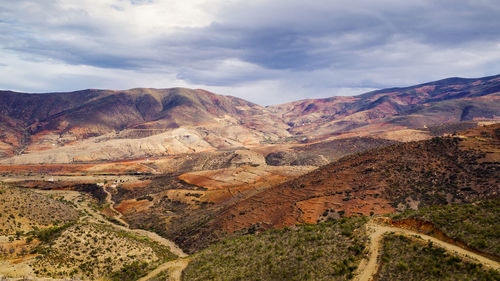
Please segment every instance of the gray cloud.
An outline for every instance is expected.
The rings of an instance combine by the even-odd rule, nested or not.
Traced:
[[[290,0],[217,2],[216,9],[209,9],[212,17],[211,23],[192,26],[175,25],[165,28],[153,24],[163,18],[151,19],[151,28],[147,18],[137,18],[136,10],[145,7],[167,7],[169,3],[158,0],[109,0],[109,16],[83,4],[63,5],[57,1],[42,0],[38,1],[21,0],[17,1],[0,1],[0,48],[14,52],[28,60],[54,60],[71,65],[84,65],[111,70],[117,69],[140,73],[171,74],[188,85],[235,88],[267,84],[262,81],[275,81],[273,91],[276,95],[280,95],[276,85],[300,88],[303,97],[314,96],[318,92],[335,94],[335,88],[376,88],[409,84],[452,76],[480,76],[500,73],[500,6],[493,0],[440,0],[402,1],[390,0],[332,1],[324,0],[308,1]],[[83,75],[82,79],[89,82],[96,81],[102,84],[102,77],[96,80]],[[113,88],[123,88],[119,85],[109,85]],[[282,101],[288,97],[283,93]]]

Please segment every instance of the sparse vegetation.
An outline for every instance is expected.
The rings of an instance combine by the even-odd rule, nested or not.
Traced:
[[[39,191],[0,186],[0,236],[0,257],[29,265],[36,275],[55,278],[135,280],[162,263],[174,258],[167,247],[139,235],[110,223],[148,229],[170,238],[191,253],[201,249],[185,273],[185,280],[346,280],[351,278],[365,252],[366,236],[362,228],[367,217],[344,217],[358,214],[373,215],[411,208],[415,209],[431,205],[469,202],[498,197],[500,128],[484,128],[474,134],[441,138],[442,133],[467,128],[480,122],[432,125],[440,121],[495,119],[500,108],[496,97],[489,99],[486,95],[498,93],[498,76],[493,79],[439,82],[423,86],[372,92],[355,98],[332,98],[263,108],[241,100],[185,89],[137,89],[119,92],[91,90],[65,94],[28,95],[6,91],[1,95],[3,110],[0,156],[7,157],[0,166],[5,180],[20,182]],[[403,236],[390,235],[384,241],[380,280],[403,279],[498,280],[498,274],[447,254],[440,249]],[[500,218],[498,200],[465,205],[454,205],[439,209],[428,208],[401,214],[395,218],[414,218],[431,222],[450,236],[480,250],[499,256]],[[303,165],[318,166],[351,155],[302,177]],[[309,224],[264,231],[262,225],[266,228],[304,221],[309,222],[326,221],[315,225]],[[187,178],[185,172],[222,170],[220,178],[191,173]],[[224,183],[227,176],[242,184],[207,185],[207,180]],[[425,139],[434,136],[432,140],[386,146],[400,140]],[[127,183],[120,175],[142,175]],[[266,185],[251,186],[255,175]],[[286,167],[269,167],[263,163],[263,154],[267,154],[267,164]],[[288,143],[285,145],[257,146],[261,143]],[[287,172],[274,175],[269,168]],[[167,278],[165,270],[155,278]],[[33,252],[37,257],[22,260]]]
[[[110,278],[114,280],[134,280],[150,271],[160,264],[175,258],[168,247],[150,239],[131,232],[123,231],[103,223],[85,209],[80,209],[80,205],[90,208],[95,207],[96,200],[87,195],[81,195],[77,197],[69,197],[56,193],[46,195],[27,189],[12,187],[0,186],[0,193],[1,210],[0,225],[8,226],[2,232],[10,235],[7,244],[0,243],[0,257],[5,258],[21,258],[31,253],[39,255],[30,264],[34,274],[40,277],[65,278],[72,277],[87,279]],[[77,220],[81,211],[88,213],[81,219]]]
[[[111,227],[98,224],[77,224],[67,228],[54,239],[37,247],[36,252],[42,255],[33,265],[35,273],[42,276],[61,277],[71,276],[95,279],[96,278],[109,277],[113,280],[135,280],[162,263],[175,258],[168,248],[148,238],[136,235],[128,232],[115,230]],[[53,232],[60,232],[58,230],[50,231],[46,236],[51,237]]]
[[[135,261],[130,264],[127,264],[122,267],[119,271],[116,271],[110,274],[110,279],[114,281],[131,281],[136,280],[141,277],[147,274],[148,270],[150,270],[151,269],[147,262],[143,262]]]
[[[430,222],[450,237],[463,242],[471,247],[500,257],[500,198],[492,200],[486,200],[470,204],[453,204],[445,206],[436,206],[424,208],[417,211],[406,211],[394,216],[394,220],[398,220],[408,218],[413,218]]]
[[[383,239],[383,248],[381,260],[381,267],[375,279],[387,281],[396,280],[420,281],[423,280],[444,280],[491,281],[500,280],[500,274],[496,271],[483,268],[481,265],[461,260],[460,258],[449,254],[443,249],[422,241],[406,237],[401,235],[389,234]]]
[[[73,187],[74,190],[87,193],[92,195],[94,198],[98,200],[98,204],[101,205],[105,204],[105,200],[107,195],[97,184],[78,184]]]
[[[324,155],[329,161],[334,161],[344,156],[353,154],[377,148],[386,146],[397,143],[396,141],[381,139],[372,138],[366,137],[354,137],[350,138],[340,139],[329,141],[310,144],[306,146],[298,146],[293,149],[299,152],[299,153],[318,154]]]
[[[79,217],[79,214],[73,207],[62,200],[57,200],[30,190],[28,189],[0,184],[0,219],[0,235],[15,235],[21,231],[27,233],[36,230],[47,228],[76,221]]]
[[[388,147],[375,152],[384,160],[379,162],[384,169],[383,176],[389,188],[384,192],[384,197],[393,202],[393,206],[401,210],[411,207],[413,201],[419,207],[434,205],[443,205],[454,201],[467,202],[492,196],[494,192],[492,184],[498,183],[500,179],[497,172],[499,167],[498,162],[485,162],[486,151],[490,149],[488,145],[493,144],[495,139],[489,139],[488,142],[480,143],[473,139],[464,140],[460,138],[448,137],[437,137],[424,142],[406,143],[401,145]],[[468,146],[475,146],[475,149],[464,148]]]
[[[168,281],[170,277],[170,272],[167,268],[167,270],[161,271],[160,273],[153,277],[148,280],[150,281],[163,281],[167,280]]]
[[[479,123],[472,121],[465,121],[467,122],[447,123],[439,124],[427,126],[426,128],[419,128],[420,130],[429,131],[432,136],[441,136],[445,134],[452,134],[461,131],[477,127]]]
[[[184,280],[342,280],[349,280],[353,275],[353,271],[357,268],[365,247],[366,237],[362,231],[357,231],[366,221],[367,217],[350,217],[313,225],[307,224],[288,228],[268,230],[257,234],[250,234],[217,243],[194,255],[194,259],[188,266],[184,272]]]

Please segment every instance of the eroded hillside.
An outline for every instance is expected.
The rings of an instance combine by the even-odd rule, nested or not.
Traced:
[[[135,89],[124,91],[90,90],[69,93],[37,94],[29,94],[10,92],[0,92],[0,114],[9,122],[5,122],[2,140],[6,149],[3,153],[7,155],[23,152],[6,163],[62,163],[125,159],[167,155],[257,144],[264,139],[274,140],[290,136],[286,130],[287,126],[272,118],[265,108],[238,98],[216,95],[206,91],[174,88],[161,90],[151,89]]]
[[[376,91],[353,97],[333,97],[325,99],[304,100],[276,106],[263,107],[235,97],[218,95],[206,91],[180,88],[164,89],[141,88],[121,91],[101,90],[88,90],[66,93],[31,94],[0,91],[0,155],[2,164],[77,163],[158,157],[224,149],[251,148],[276,144],[296,144],[356,137],[372,137],[396,141],[407,141],[427,139],[434,133],[428,128],[445,123],[498,121],[500,117],[499,76],[474,79],[452,78],[404,88],[393,88]],[[452,133],[449,129],[442,133]]]
[[[366,215],[391,213],[400,210],[421,208],[425,206],[447,204],[455,202],[468,202],[484,198],[494,198],[500,190],[499,166],[500,152],[499,148],[500,124],[466,131],[456,136],[393,145],[345,157],[337,161],[299,177],[264,190],[254,195],[227,206],[219,212],[204,214],[201,224],[194,224],[181,231],[182,235],[171,234],[179,244],[195,249],[225,233],[252,228],[263,229],[301,223],[313,223],[327,219],[360,214]]]

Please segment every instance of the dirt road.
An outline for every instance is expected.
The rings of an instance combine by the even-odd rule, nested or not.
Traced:
[[[124,226],[113,224],[117,227],[121,229],[129,232],[133,232],[140,235],[147,237],[157,242],[170,248],[171,252],[178,256],[182,258],[187,256],[175,243],[169,240],[164,238],[157,234],[153,232],[141,229],[131,229],[128,223],[124,221],[121,217],[121,213],[117,211],[114,207],[115,203],[112,200],[112,194],[108,191],[106,187],[102,187],[103,191],[107,194],[106,201],[114,212],[118,214],[118,216],[114,218],[126,226]]]
[[[100,213],[93,209],[88,203],[84,204],[85,201],[80,201],[79,199],[81,195],[78,191],[69,191],[55,190],[45,191],[37,190],[37,192],[56,195],[65,197],[63,198],[76,204],[78,210],[79,209],[90,215],[81,217],[81,220],[85,220],[90,222],[94,222],[107,224],[115,228],[128,232],[132,232],[139,235],[147,237],[165,246],[169,247],[171,252],[178,256],[182,258],[187,256],[182,249],[177,246],[174,242],[164,238],[157,234],[153,232],[141,229],[131,229],[127,226],[116,224],[112,222],[107,219]],[[113,206],[114,202],[110,200],[110,205]],[[103,188],[108,195],[109,193]]]
[[[170,271],[169,272],[169,281],[181,281],[182,272],[187,266],[190,260],[186,259],[179,259],[177,260],[171,261],[163,264],[159,266],[159,267],[152,271],[147,275],[138,280],[139,281],[146,281],[166,270]]]
[[[368,260],[362,260],[356,272],[355,281],[367,281],[372,280],[378,269],[379,263],[379,254],[381,246],[381,242],[384,234],[391,232],[407,235],[417,236],[427,241],[431,241],[436,245],[467,260],[482,264],[483,266],[497,270],[500,270],[500,263],[464,249],[452,244],[447,243],[433,237],[410,230],[379,224],[372,221],[367,224],[367,230],[369,234],[370,241],[369,248],[369,255]]]
[[[114,206],[116,202],[112,201],[112,194],[109,192],[107,187],[105,186],[101,188],[106,194],[106,203],[109,204],[110,209],[117,215],[113,218],[115,219],[124,225],[128,228],[131,226],[127,223],[127,222],[122,219],[122,214],[116,210]]]
[[[167,262],[161,265],[144,277],[141,278],[140,281],[145,281],[157,275],[163,271],[168,270],[169,272],[169,280],[176,281],[181,281],[182,272],[187,266],[190,260],[186,259],[182,259],[188,256],[173,242],[169,240],[162,237],[156,233],[141,229],[130,229],[129,224],[122,219],[121,213],[117,211],[114,207],[115,203],[112,200],[112,196],[106,187],[102,187],[103,191],[107,194],[106,201],[110,207],[118,216],[114,217],[115,219],[119,221],[127,227],[123,227],[118,225],[116,227],[125,228],[130,232],[133,232],[142,236],[150,238],[153,240],[170,248],[170,251],[176,255],[181,258],[176,260]]]

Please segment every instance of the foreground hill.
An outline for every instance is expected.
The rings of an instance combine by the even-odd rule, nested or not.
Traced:
[[[462,280],[473,281],[489,280],[494,281],[500,279],[499,272],[491,269],[487,269],[476,263],[465,260],[446,252],[443,248],[437,247],[431,243],[425,243],[421,240],[401,235],[388,234],[383,240],[383,254],[381,257],[382,262],[379,270],[374,278],[377,280],[407,280],[411,281],[426,280]]]
[[[443,234],[472,248],[494,257],[500,260],[500,230],[498,226],[500,225],[500,197],[493,200],[485,200],[471,204],[453,204],[445,206],[435,206],[423,208],[416,211],[410,210],[397,214],[393,218],[396,224],[402,224],[413,225],[414,228],[420,228],[421,231],[432,232],[434,227],[440,230]],[[418,221],[428,222],[434,226],[432,227],[428,224],[419,224]]]
[[[464,122],[475,125],[480,121],[500,120],[500,75],[475,79],[452,78],[410,87],[385,89],[351,97],[337,97],[299,101],[275,106],[263,107],[235,97],[217,95],[206,91],[180,88],[164,89],[151,89],[143,88],[120,91],[102,90],[87,90],[65,93],[30,94],[7,91],[0,91],[0,156],[2,164],[24,164],[89,162],[144,158],[223,149],[249,148],[287,143],[297,144],[352,137],[373,137],[397,141],[406,141],[428,139],[436,131],[432,129],[435,125],[454,123],[460,124]],[[442,133],[451,133],[455,129],[443,127]]]
[[[48,278],[88,280],[135,280],[161,264],[176,257],[171,251],[172,248],[148,236],[142,232],[133,231],[125,227],[117,225],[107,220],[97,210],[103,208],[96,200],[88,195],[72,191],[35,191],[0,183],[0,277],[25,277],[29,279]]]
[[[366,246],[367,234],[358,229],[365,224],[367,218],[361,217],[351,218],[314,225],[302,225],[290,228],[268,231],[258,234],[247,235],[218,243],[195,255],[193,261],[189,264],[184,273],[184,280],[341,280],[351,280],[354,272],[363,256],[363,251]]]
[[[484,257],[475,250],[463,245],[460,240],[455,240],[444,235],[428,221],[418,221],[427,228],[423,229],[412,229],[413,224],[377,217],[352,216],[348,218],[334,219],[315,224],[304,224],[254,233],[254,230],[217,243],[193,255],[192,260],[183,272],[183,280],[256,280],[301,280],[475,280],[500,280],[498,256]],[[499,200],[486,200],[467,204],[456,204],[452,206],[434,206],[423,211],[428,217],[445,219],[451,209],[459,215],[466,214],[474,218],[485,216],[480,226],[468,227],[458,220],[452,220],[446,224],[466,237],[489,237],[493,243],[498,242],[498,234],[495,238],[492,234],[498,228]]]
[[[38,229],[49,228],[61,223],[68,223],[76,220],[79,216],[78,212],[73,208],[65,203],[32,191],[13,187],[9,188],[5,187],[0,183],[0,235],[13,235],[17,233],[29,232]]]
[[[404,277],[411,280],[499,280],[500,263],[495,253],[499,235],[494,235],[498,225],[499,199],[483,200],[467,204],[456,204],[449,206],[435,206],[415,212],[407,212],[388,218],[357,216],[339,219],[332,219],[316,224],[303,224],[279,229],[261,230],[256,227],[239,232],[192,255],[186,259],[175,259],[169,248],[138,229],[133,230],[108,221],[98,212],[99,203],[88,196],[72,191],[32,191],[0,184],[1,195],[28,198],[49,211],[53,204],[69,213],[77,211],[81,216],[68,217],[66,221],[51,222],[27,233],[21,231],[0,237],[0,274],[8,277],[51,278],[90,280],[136,280],[147,274],[151,280],[211,280],[314,280],[368,280],[373,277],[383,280],[400,280]],[[462,237],[473,238],[467,242],[485,238],[488,250],[492,249],[492,257],[477,255],[475,243],[470,243],[473,249],[456,247],[462,242],[442,235],[441,229],[446,234],[460,233]],[[428,227],[420,229],[407,218],[420,221]],[[5,208],[5,213],[19,215],[16,208]],[[65,217],[63,213],[54,213],[52,220]],[[457,213],[457,220],[448,218]]]

